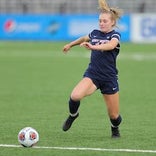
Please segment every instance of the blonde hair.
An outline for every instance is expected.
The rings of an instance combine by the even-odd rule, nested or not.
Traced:
[[[115,22],[114,27],[116,25],[116,21],[119,19],[123,13],[123,11],[121,9],[109,7],[109,6],[106,1],[107,0],[98,0],[99,6],[99,10],[100,8],[101,13],[107,13],[111,14],[112,20],[114,20]]]

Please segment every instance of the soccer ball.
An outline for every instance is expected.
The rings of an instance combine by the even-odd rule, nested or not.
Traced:
[[[27,127],[23,128],[23,129],[19,131],[18,136],[18,142],[24,147],[31,147],[36,144],[39,140],[39,134],[38,133],[34,128],[30,127]]]

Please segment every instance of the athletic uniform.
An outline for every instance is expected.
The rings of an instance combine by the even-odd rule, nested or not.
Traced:
[[[100,89],[102,94],[113,94],[119,91],[118,80],[118,71],[116,67],[116,60],[118,53],[119,55],[120,48],[120,44],[118,44],[116,48],[110,51],[104,51],[92,50],[91,55],[91,59],[87,70],[85,71],[84,76],[85,77],[89,77],[93,82],[96,85],[97,89]],[[110,31],[112,32],[104,33],[98,30],[93,30],[89,35],[90,41],[92,45],[95,45],[104,44],[111,40],[113,38],[114,38],[120,41],[120,37],[121,37],[120,33],[119,33],[114,30]]]
[[[103,51],[93,50],[92,49],[90,62],[88,67],[84,74],[84,77],[89,77],[93,82],[96,85],[97,89],[100,89],[102,94],[113,94],[119,91],[118,80],[118,71],[116,67],[116,59],[120,49],[120,44],[118,44],[113,50],[107,51]],[[104,33],[98,30],[93,30],[89,35],[90,41],[92,45],[95,45],[104,44],[108,42],[113,38],[118,40],[119,42],[120,40],[120,34],[114,30],[108,33]],[[76,101],[75,101],[71,98],[70,97],[69,104],[69,108],[70,114],[66,120],[63,125],[63,130],[65,131],[69,130],[72,125],[74,121],[79,115],[79,114],[78,110],[80,105],[80,100]],[[121,116],[120,115],[115,119],[110,118],[111,123],[112,125],[111,126],[112,138],[119,138],[120,136],[119,130],[118,126],[119,126],[122,120]]]

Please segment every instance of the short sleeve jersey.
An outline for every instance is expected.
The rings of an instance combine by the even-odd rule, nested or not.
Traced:
[[[120,49],[120,45],[118,42],[118,44],[113,50],[109,51],[102,51],[92,50],[91,55],[91,57],[89,65],[87,70],[85,71],[88,72],[95,78],[95,79],[104,81],[117,79],[118,71],[116,67],[116,59],[118,54],[119,54]],[[104,33],[98,30],[93,30],[89,35],[90,41],[92,45],[95,45],[104,44],[108,42],[113,38],[118,39],[116,40],[120,41],[120,33],[119,33],[114,30],[108,33]]]

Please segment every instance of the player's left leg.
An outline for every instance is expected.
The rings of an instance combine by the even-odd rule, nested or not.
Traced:
[[[119,126],[122,120],[122,119],[119,113],[119,94],[118,92],[114,94],[103,94],[104,99],[106,103],[107,108],[109,117],[110,117],[111,125],[112,136],[113,138],[117,138],[120,137]]]

